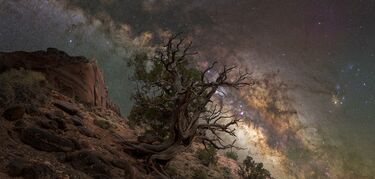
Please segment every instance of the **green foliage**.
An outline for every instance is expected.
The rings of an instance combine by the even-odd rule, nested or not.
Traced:
[[[163,113],[159,111],[159,109],[154,107],[148,106],[135,105],[132,109],[129,116],[129,121],[131,126],[140,125],[146,125],[145,127],[146,129],[154,131],[155,135],[159,136],[160,137],[165,137],[167,133],[167,125],[169,116],[168,113]]]
[[[247,179],[272,179],[271,175],[269,171],[263,168],[263,163],[256,163],[253,159],[252,157],[248,156],[247,157],[243,162],[243,165],[240,167],[239,174],[242,178]]]
[[[111,126],[110,122],[102,119],[94,119],[94,124],[98,126],[103,129],[109,129]]]
[[[45,76],[41,73],[33,71],[27,70],[17,70],[11,69],[13,70],[6,71],[0,74],[0,105],[5,106],[14,103],[25,103],[37,105],[39,103],[44,103],[47,99],[45,95],[48,91],[46,87],[47,87],[47,82]]]
[[[197,156],[200,160],[204,165],[209,166],[211,164],[216,164],[217,162],[217,149],[212,146],[209,146],[205,149],[199,149],[197,152]]]
[[[155,134],[162,138],[168,137],[167,136],[169,125],[172,117],[171,115],[175,105],[174,99],[177,94],[174,84],[177,78],[169,73],[161,61],[154,58],[150,58],[145,54],[138,54],[133,60],[129,62],[129,65],[134,68],[134,74],[133,78],[138,84],[138,90],[132,95],[135,103],[128,117],[131,125],[140,125],[154,131]],[[192,82],[200,80],[200,76],[201,72],[195,68],[191,67],[187,60],[184,60],[176,66],[175,70],[179,71],[179,73],[184,79],[184,83],[180,86],[187,86]]]
[[[193,175],[192,178],[195,179],[208,179],[208,177],[205,171],[198,169],[199,170],[195,170]]]
[[[238,159],[238,154],[236,152],[232,151],[227,151],[225,154],[225,156],[232,159],[237,161]]]
[[[223,178],[226,179],[232,179],[233,178],[232,174],[231,169],[227,167],[223,167],[223,171],[222,169],[223,174]]]

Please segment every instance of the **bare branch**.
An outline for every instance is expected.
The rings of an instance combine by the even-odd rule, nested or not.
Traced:
[[[204,80],[205,76],[208,71],[212,70],[217,63],[216,61],[212,63],[209,67],[204,70],[201,76],[201,81],[204,82]]]
[[[197,71],[198,77],[189,73],[191,69],[189,65],[187,56],[197,54],[188,52],[192,46],[192,42],[185,42],[185,39],[180,37],[181,33],[171,37],[162,48],[158,49],[151,61],[158,65],[160,71],[154,72],[158,75],[149,77],[153,80],[143,80],[134,96],[135,100],[135,106],[139,109],[150,110],[155,114],[154,116],[146,115],[142,112],[138,115],[151,121],[155,120],[164,131],[167,131],[162,141],[156,144],[150,144],[139,141],[137,143],[131,142],[125,142],[126,149],[133,150],[144,155],[152,165],[152,170],[156,170],[161,175],[165,173],[160,161],[168,161],[188,148],[195,139],[201,139],[204,145],[209,144],[218,149],[239,148],[234,145],[236,141],[235,139],[227,145],[223,135],[228,135],[236,138],[235,128],[240,120],[240,119],[224,110],[223,103],[218,103],[215,99],[215,92],[222,87],[228,87],[237,89],[244,86],[251,85],[250,74],[238,72],[238,76],[231,73],[238,67],[224,65],[213,79],[207,79],[207,72],[216,68],[217,63],[216,61],[202,71]]]

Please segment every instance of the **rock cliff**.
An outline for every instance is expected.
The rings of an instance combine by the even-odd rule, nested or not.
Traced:
[[[65,95],[74,98],[87,105],[95,106],[107,109],[112,109],[119,113],[119,111],[116,106],[109,100],[108,93],[104,80],[103,74],[97,65],[96,61],[87,59],[83,57],[72,57],[62,51],[50,47],[47,51],[27,52],[17,51],[19,52],[4,53],[0,53],[0,72],[11,68],[16,69],[22,68],[27,70],[31,70],[41,72],[44,74],[48,81],[52,86],[60,91]]]

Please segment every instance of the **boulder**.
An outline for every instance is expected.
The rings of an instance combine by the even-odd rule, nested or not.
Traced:
[[[77,126],[83,126],[83,122],[81,118],[77,116],[72,116],[71,119],[74,125]]]
[[[29,145],[34,148],[42,151],[55,152],[65,152],[74,151],[77,147],[74,141],[59,136],[49,131],[33,127],[23,129],[21,133],[21,139],[25,144]]]
[[[53,119],[60,118],[60,119],[65,117],[64,112],[63,112],[59,110],[56,110],[54,111],[45,113],[45,116],[50,119]]]
[[[42,164],[34,164],[24,169],[23,172],[22,176],[26,179],[51,179],[56,178],[56,174],[55,173],[48,165]]]
[[[64,118],[64,114],[59,113],[59,111],[55,111],[54,113],[46,113],[45,116],[49,119],[56,122],[58,124],[58,128],[61,130],[65,130],[67,128]]]
[[[12,159],[6,167],[8,172],[8,175],[12,177],[22,177],[28,179],[49,179],[56,178],[56,174],[55,173],[48,165],[37,163],[32,163],[25,160],[19,159]]]
[[[58,124],[58,128],[61,130],[65,130],[67,127],[65,121],[59,118],[55,118],[54,121]]]
[[[35,116],[37,115],[41,115],[39,114],[41,113],[36,105],[28,104],[26,105],[25,106],[25,110],[27,114]]]
[[[37,124],[41,127],[45,129],[50,129],[55,130],[59,128],[59,126],[57,122],[53,120],[42,119],[42,120],[37,122]]]
[[[78,113],[79,111],[79,107],[74,104],[64,101],[63,101],[58,100],[53,103],[53,104],[60,109],[67,113],[71,115],[74,115]]]
[[[86,136],[89,137],[96,137],[95,133],[93,132],[89,129],[85,127],[81,126],[79,126],[78,129],[81,134]]]
[[[27,166],[28,165],[26,161],[19,159],[14,159],[10,161],[7,166],[6,165],[8,175],[12,177],[18,177],[22,175],[23,171]]]
[[[105,160],[103,156],[99,153],[92,151],[87,150],[83,150],[75,153],[69,156],[67,156],[66,161],[70,163],[74,169],[81,171],[94,178],[110,178],[111,174],[110,173],[111,167],[109,166],[109,162]]]
[[[12,106],[8,108],[3,112],[2,116],[6,119],[12,121],[14,121],[20,119],[24,116],[25,112],[25,110],[24,106],[20,105],[16,105]]]

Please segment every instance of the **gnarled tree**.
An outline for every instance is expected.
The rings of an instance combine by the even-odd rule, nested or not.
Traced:
[[[248,73],[240,73],[234,76],[230,74],[237,68],[224,66],[221,68],[215,67],[216,61],[204,70],[200,71],[194,66],[189,61],[194,53],[190,53],[191,42],[187,44],[181,36],[176,35],[171,37],[166,44],[157,50],[152,58],[148,58],[147,55],[138,55],[131,63],[135,70],[134,78],[138,83],[138,89],[134,96],[135,103],[130,115],[130,120],[139,124],[145,124],[162,140],[157,143],[145,142],[140,140],[133,142],[129,141],[125,142],[126,149],[136,152],[138,155],[146,158],[147,164],[152,169],[162,175],[166,175],[162,167],[170,160],[190,146],[195,139],[199,140],[205,145],[210,145],[218,149],[225,149],[235,147],[234,142],[229,143],[225,143],[221,137],[223,133],[228,134],[235,137],[234,127],[239,122],[239,118],[225,114],[222,105],[215,103],[213,99],[217,90],[221,87],[239,88],[250,84]],[[216,69],[217,73],[214,75],[207,74]]]

